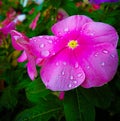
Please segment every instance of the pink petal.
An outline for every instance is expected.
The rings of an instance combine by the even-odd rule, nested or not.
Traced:
[[[1,29],[4,35],[7,36],[8,33],[10,33],[10,31],[15,29],[15,23],[14,22],[10,22],[10,23]]]
[[[27,56],[25,51],[23,51],[23,52],[19,58],[18,59],[17,58],[18,62],[23,62],[27,60]]]
[[[37,25],[37,22],[40,16],[40,11],[35,18],[29,26],[29,29],[30,27],[33,31],[36,27]]]
[[[86,23],[91,22],[93,21],[88,17],[83,15],[76,15],[69,17],[57,23],[52,26],[52,31],[55,35],[59,36],[63,35],[62,36],[67,33],[73,31],[80,31],[81,27]]]
[[[63,91],[59,93],[59,99],[62,100],[64,99],[65,92]]]
[[[47,88],[52,90],[55,91],[63,91],[70,90],[77,87],[84,81],[85,77],[85,75],[81,67],[79,66],[78,65],[77,60],[76,62],[75,57],[73,51],[69,49],[65,49],[63,50],[58,54],[54,56],[53,56],[46,61],[42,67],[41,72],[41,77],[43,82],[46,86]]]
[[[83,39],[79,40],[83,42],[81,43],[88,44],[93,44],[106,43],[110,43],[114,45],[116,48],[118,40],[118,35],[115,29],[111,26],[107,24],[98,22],[88,22],[90,23],[86,23],[83,27],[81,31],[81,36],[79,37]]]
[[[28,74],[32,81],[33,79],[34,81],[35,77],[37,77],[37,72],[36,67],[35,58],[32,56],[27,54],[28,60],[27,66],[27,70]]]
[[[23,50],[24,48],[21,43],[23,43],[23,44],[28,42],[29,40],[29,38],[28,38],[24,35],[19,32],[18,32],[14,30],[12,30],[10,34],[11,34],[12,40],[12,46],[17,50]]]
[[[58,38],[54,36],[40,36],[36,37],[30,38],[30,44],[32,49],[31,50],[33,54],[35,54],[38,58],[43,59],[43,58],[47,58],[56,54],[56,52],[58,52],[61,48],[60,47],[56,45],[58,40]]]
[[[68,17],[69,15],[68,14],[64,9],[60,8],[59,7],[58,11],[56,19],[57,17],[57,21],[60,21]]]
[[[95,87],[101,86],[112,80],[116,72],[118,64],[118,59],[117,52],[113,45],[104,43],[104,44],[95,45],[91,46],[81,47],[76,51],[77,55],[76,53],[77,60],[79,60],[79,64],[80,64],[85,73],[85,77],[86,77],[84,82],[80,85],[86,88]],[[80,53],[77,52],[79,51]]]

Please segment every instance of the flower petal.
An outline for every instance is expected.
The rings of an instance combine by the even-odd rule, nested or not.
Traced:
[[[27,60],[27,56],[25,51],[23,51],[23,52],[17,60],[19,61],[17,62],[23,62]]]
[[[100,4],[106,2],[118,2],[118,0],[88,0],[91,2],[89,3]]]
[[[81,31],[81,37],[80,35],[81,41],[80,39],[81,43],[90,44],[94,44],[105,43],[109,43],[114,44],[112,45],[116,47],[117,45],[118,39],[118,35],[115,29],[111,26],[107,24],[99,22],[88,22],[90,23],[86,23],[83,27]]]
[[[67,33],[73,31],[80,31],[81,27],[86,23],[91,22],[93,21],[88,17],[83,15],[76,15],[69,17],[57,23],[52,26],[52,32],[57,36],[61,36],[62,34],[62,36]]]
[[[1,29],[1,30],[6,37],[9,32],[10,34],[10,31],[15,29],[15,23],[14,22],[10,22],[10,23]]]
[[[81,67],[76,64],[78,64],[75,59],[73,51],[67,48],[67,49],[62,50],[59,54],[56,55],[51,57],[50,59],[45,62],[41,70],[41,77],[43,82],[46,86],[47,88],[52,90],[55,91],[63,91],[70,90],[77,87],[84,81],[85,77],[85,75]]]
[[[27,70],[28,74],[31,79],[32,80],[36,79],[34,78],[37,77],[37,72],[36,67],[35,58],[32,56],[28,54],[27,53],[28,61],[27,66]]]
[[[94,44],[92,47],[88,47],[84,48],[84,51],[81,51],[79,48],[76,53],[79,55],[76,55],[78,61],[85,73],[86,80],[85,78],[85,80],[82,84],[83,87],[87,88],[94,87],[98,87],[103,85],[112,80],[112,79],[116,72],[118,64],[118,59],[117,52],[113,45],[109,44],[102,44],[95,46]],[[79,50],[80,54],[77,53]]]
[[[22,46],[23,45],[19,43],[24,43],[27,42],[25,43],[29,42],[29,38],[28,38],[24,35],[19,32],[18,32],[14,30],[13,29],[10,33],[12,38],[12,46],[17,50],[23,50],[25,48]],[[21,41],[22,42],[20,42],[20,41]]]
[[[33,54],[36,54],[34,55],[41,59],[43,58],[47,58],[56,54],[56,52],[57,52],[61,49],[58,45],[57,47],[56,45],[58,41],[58,38],[54,36],[49,36],[45,35],[47,36],[41,36],[30,38],[30,44],[32,49],[31,50]]]

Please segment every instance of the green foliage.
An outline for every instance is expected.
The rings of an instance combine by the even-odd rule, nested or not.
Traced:
[[[43,98],[50,93],[50,91],[46,89],[44,85],[41,81],[41,80],[38,79],[34,81],[29,84],[26,89],[26,95],[29,100],[34,103],[39,103],[41,98]]]
[[[54,117],[59,118],[62,110],[62,107],[61,107],[58,99],[56,99],[56,96],[52,95],[48,95],[45,99],[41,99],[39,103],[39,104],[36,105],[31,108],[27,109],[22,112],[16,117],[15,121],[47,121],[52,117]]]
[[[64,103],[64,108],[66,119],[68,121],[94,121],[95,117],[95,110],[94,106],[91,102],[91,100],[89,100],[82,94],[80,89],[78,87],[78,89],[67,92],[65,96]]]

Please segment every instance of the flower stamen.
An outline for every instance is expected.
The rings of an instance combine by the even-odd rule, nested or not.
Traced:
[[[73,49],[77,47],[78,46],[78,42],[75,40],[71,40],[70,42],[69,40],[68,47]]]

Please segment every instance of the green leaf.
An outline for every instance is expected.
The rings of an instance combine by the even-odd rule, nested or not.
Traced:
[[[16,106],[17,102],[17,98],[15,94],[14,89],[10,86],[6,88],[5,88],[2,95],[0,99],[0,107],[4,107],[8,109],[11,109]]]
[[[44,85],[40,79],[38,79],[34,81],[29,84],[26,89],[26,95],[28,99],[29,100],[34,103],[39,103],[40,99],[43,97],[44,97],[49,94],[50,91],[47,89],[46,89]]]
[[[61,4],[63,4],[62,8],[63,6],[63,10],[64,8],[68,14],[71,15],[77,14],[78,11],[75,5],[72,1],[65,1]]]
[[[90,101],[91,101],[92,104],[98,107],[103,108],[103,109],[108,107],[110,104],[112,100],[113,96],[113,95],[108,85],[105,85],[105,86],[94,88],[88,89],[80,88],[82,94]]]
[[[78,89],[67,92],[66,91],[64,102],[64,108],[66,119],[68,121],[94,121],[95,117],[95,111],[94,107],[89,100],[86,100],[88,99],[83,96],[85,95],[82,95],[79,88]]]
[[[48,121],[50,118],[58,115],[59,116],[62,111],[62,109],[61,105],[57,102],[59,100],[55,98],[57,97],[55,96],[50,97],[52,96],[49,97],[49,95],[47,98],[43,100],[41,99],[39,104],[31,108],[25,110],[18,115],[15,119],[15,121]]]

